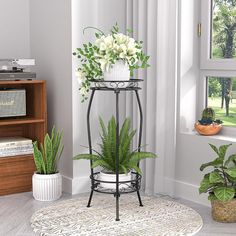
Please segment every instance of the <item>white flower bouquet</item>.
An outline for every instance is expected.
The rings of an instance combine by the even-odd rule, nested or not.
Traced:
[[[77,68],[76,75],[78,79],[80,87],[80,93],[82,96],[82,102],[87,99],[87,94],[89,90],[91,84],[91,80],[102,80],[104,72],[109,70],[110,67],[120,60],[129,66],[130,76],[132,77],[135,69],[144,68],[150,67],[147,62],[149,58],[142,50],[142,41],[137,41],[129,36],[132,30],[127,30],[127,35],[119,32],[119,28],[117,24],[112,28],[110,33],[106,35],[100,30],[93,27],[87,27],[83,30],[90,28],[93,28],[97,30],[96,34],[95,32],[96,40],[94,44],[91,43],[83,44],[83,47],[77,48],[73,54],[78,58],[80,62],[80,66]]]

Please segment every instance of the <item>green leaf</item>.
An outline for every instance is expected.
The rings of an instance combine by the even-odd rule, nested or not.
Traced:
[[[44,138],[44,143],[39,145],[40,149],[38,147],[37,142],[33,142],[34,154],[34,159],[36,164],[37,172],[41,173],[42,174],[49,174],[56,173],[57,171],[57,163],[59,160],[62,153],[64,147],[61,143],[62,137],[62,133],[58,133],[55,128],[54,126],[51,133],[51,138],[49,134],[46,134]]]
[[[213,171],[215,172],[210,173],[209,177],[209,181],[211,184],[220,183],[224,183],[224,179],[219,172]]]
[[[218,156],[219,154],[219,152],[216,146],[212,144],[209,143],[210,147],[214,150],[214,153],[215,151]]]
[[[202,193],[206,193],[208,190],[212,185],[210,183],[209,178],[210,174],[206,174],[200,184],[199,191],[200,195]]]
[[[38,148],[37,142],[36,140],[33,144],[34,154],[34,160],[37,172],[38,173],[43,173],[45,168],[44,169],[43,156],[42,154]]]
[[[233,178],[236,178],[236,167],[231,167],[233,168],[229,168],[224,170],[227,174]]]
[[[105,160],[99,159],[100,160],[95,160],[92,165],[93,169],[94,168],[98,166],[100,166],[109,171],[115,172],[115,168],[114,170]]]
[[[214,193],[210,193],[208,197],[208,199],[209,201],[218,200]]]
[[[82,160],[80,159],[93,160],[94,161],[100,159],[98,155],[92,154],[80,154],[76,155],[74,158],[73,156],[73,160]]]
[[[228,147],[232,145],[233,144],[229,144],[227,145],[223,145],[219,147],[219,157],[223,159],[225,158],[226,150],[227,152]]]
[[[216,158],[214,161],[206,163],[201,165],[200,170],[203,171],[206,167],[210,166],[217,167],[223,165],[223,163],[224,159],[222,158]]]
[[[131,162],[138,163],[140,160],[148,158],[156,158],[157,156],[156,154],[149,152],[133,152],[132,154],[131,152],[130,161]]]
[[[214,188],[214,193],[218,200],[223,201],[229,201],[233,199],[235,195],[235,189],[231,187],[219,187],[215,189]]]
[[[235,164],[236,159],[236,154],[232,154],[234,155],[230,155],[225,163],[225,166],[228,166],[232,161],[235,165],[236,163]]]
[[[44,145],[45,155],[44,159],[45,157],[46,167],[47,173],[51,173],[53,163],[52,160],[52,156],[53,152],[52,147],[52,140],[50,138],[49,134],[46,134],[44,141]]]

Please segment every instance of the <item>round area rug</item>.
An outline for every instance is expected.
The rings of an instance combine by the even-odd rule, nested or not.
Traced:
[[[139,207],[137,195],[122,195],[120,198],[120,221],[115,221],[115,198],[111,195],[94,195],[92,201],[91,208],[86,208],[88,197],[83,197],[59,202],[51,206],[41,209],[34,213],[31,219],[31,225],[34,231],[43,236],[129,236],[165,236],[194,235],[202,228],[202,218],[197,212],[190,208],[181,204],[161,198],[153,197],[142,197],[143,207]]]

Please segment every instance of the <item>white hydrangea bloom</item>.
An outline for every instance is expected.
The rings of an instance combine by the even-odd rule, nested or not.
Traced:
[[[136,45],[134,41],[130,40],[128,44],[127,45],[127,51],[129,55],[132,55],[136,53],[137,52]]]
[[[125,44],[127,41],[128,38],[130,38],[125,35],[121,33],[119,33],[114,35],[116,40],[119,45],[121,44]]]
[[[114,40],[112,36],[113,35],[108,35],[108,36],[104,38],[104,43],[106,47],[107,48],[112,49]]]
[[[77,70],[75,74],[76,74],[77,80],[79,84],[80,86],[81,84],[85,78],[86,75],[85,72],[84,72],[81,70]]]

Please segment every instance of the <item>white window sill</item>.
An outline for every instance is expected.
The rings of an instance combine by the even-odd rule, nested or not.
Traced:
[[[234,134],[233,136],[226,134],[225,135],[223,130],[220,134],[216,135],[206,136],[198,134],[196,131],[191,131],[193,132],[180,132],[181,136],[182,134],[185,135],[191,135],[196,136],[200,138],[207,139],[213,139],[223,141],[233,142],[236,143],[236,138]],[[236,134],[236,131],[235,132]]]

